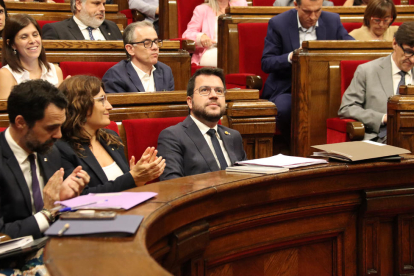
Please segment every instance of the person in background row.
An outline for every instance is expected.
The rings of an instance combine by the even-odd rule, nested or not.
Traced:
[[[349,34],[357,40],[365,41],[372,40],[377,40],[392,41],[394,37],[395,32],[398,30],[398,26],[390,26],[395,20],[397,16],[397,12],[394,4],[392,0],[370,0],[365,10],[363,24],[361,28],[351,31]]]
[[[25,81],[33,79],[42,79],[47,81],[56,86],[62,82],[63,78],[61,69],[56,65],[47,62],[46,57],[45,50],[42,43],[41,31],[37,21],[27,14],[17,14],[8,18],[3,33],[2,63],[3,67],[0,70],[0,99],[7,99],[13,86]]]
[[[275,3],[274,1],[273,6],[294,6],[294,0],[275,0]],[[334,6],[334,3],[330,1],[324,0],[322,6]]]
[[[150,22],[154,24],[154,28],[156,31],[158,35],[159,31],[159,0],[128,0],[129,5],[129,9],[135,9],[145,15],[145,20]]]
[[[191,62],[197,65],[217,67],[217,46],[218,24],[218,16],[219,16],[225,13],[225,9],[230,6],[247,6],[246,0],[209,0],[208,2],[197,6],[194,10],[192,18],[188,24],[187,29],[183,34],[182,37],[186,39],[190,39],[196,42],[196,49],[192,57]]]
[[[71,10],[74,16],[68,19],[58,22],[46,24],[43,27],[43,39],[52,40],[122,40],[122,35],[117,25],[113,22],[105,19],[105,0],[70,0]]]
[[[113,131],[104,128],[110,124],[109,111],[113,108],[107,100],[103,84],[97,77],[77,75],[65,80],[59,88],[67,97],[70,104],[67,110],[67,119],[62,128],[63,138],[55,144],[62,155],[62,162],[66,175],[71,173],[79,164],[90,176],[90,183],[83,189],[83,194],[94,193],[120,192],[134,187],[143,185],[147,182],[159,177],[165,168],[165,160],[157,156],[157,151],[153,148],[147,148],[138,162],[132,157],[128,165],[124,152],[124,148],[118,135]]]
[[[7,14],[7,10],[5,4],[3,0],[0,0],[0,39],[2,36],[2,32],[5,26],[5,22],[8,16]]]

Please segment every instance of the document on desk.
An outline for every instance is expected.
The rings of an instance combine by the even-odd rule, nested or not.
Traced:
[[[92,194],[84,195],[67,200],[63,201],[58,201],[54,204],[60,204],[64,206],[69,207],[73,209],[122,209],[127,210],[157,195],[157,193],[151,192],[121,192],[117,193],[112,193]]]
[[[236,162],[237,165],[255,165],[271,167],[293,168],[313,165],[320,164],[324,164],[329,163],[324,159],[306,158],[300,157],[290,156],[279,154],[271,157],[249,160]]]
[[[345,161],[352,162],[385,157],[396,156],[402,154],[407,154],[411,151],[401,148],[397,147],[374,142],[367,140],[365,141],[359,141],[347,142],[331,144],[312,146],[312,147],[323,151],[321,152],[315,152],[314,155],[328,157]]]

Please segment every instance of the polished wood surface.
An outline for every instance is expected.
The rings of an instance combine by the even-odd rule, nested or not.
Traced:
[[[295,51],[292,60],[292,109],[291,154],[298,156],[307,156],[311,154],[311,145],[326,144],[326,119],[339,116],[337,114],[341,101],[341,93],[340,60],[371,60],[388,55],[392,52],[392,47],[391,42],[372,42],[350,41],[309,41],[302,44],[302,51]]]
[[[118,62],[127,58],[122,41],[82,41],[60,40],[44,40],[42,42],[45,48],[48,61],[54,63],[58,63],[64,61],[79,61],[112,62]],[[175,89],[180,90],[186,89],[188,81],[191,76],[191,58],[189,54],[186,50],[187,48],[181,48],[181,45],[187,45],[186,43],[182,44],[178,41],[164,41],[163,45],[160,49],[159,60],[171,67],[175,83]],[[190,42],[188,48],[192,49],[191,43]]]
[[[51,275],[235,275],[341,275],[345,276],[362,275],[408,275],[414,272],[411,258],[414,247],[412,234],[414,218],[414,193],[412,172],[414,168],[414,156],[407,156],[401,163],[382,162],[353,164],[339,163],[296,169],[286,173],[262,176],[250,174],[227,173],[223,171],[198,175],[156,183],[130,190],[158,192],[158,196],[122,214],[144,215],[144,220],[135,236],[124,238],[96,238],[88,237],[52,238],[45,248],[44,260]]]

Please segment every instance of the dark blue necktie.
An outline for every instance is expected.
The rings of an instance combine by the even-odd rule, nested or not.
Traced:
[[[95,29],[89,26],[88,28],[87,26],[88,33],[89,31],[89,36],[91,41],[94,40],[95,40],[92,33],[92,29],[93,30]]]
[[[403,71],[401,71],[397,73],[401,75],[401,78],[398,84],[396,92],[396,95],[399,95],[399,88],[401,85],[405,85],[405,76],[407,73]]]
[[[36,212],[38,212],[42,210],[44,205],[43,200],[40,189],[39,181],[37,177],[36,166],[35,159],[35,155],[30,153],[29,158],[31,168],[32,182],[32,189],[34,204]]]
[[[227,163],[225,159],[224,155],[218,140],[215,134],[217,134],[216,133],[215,129],[209,129],[207,133],[211,138],[212,142],[217,158],[218,159],[220,164],[221,170],[223,170],[227,168]]]

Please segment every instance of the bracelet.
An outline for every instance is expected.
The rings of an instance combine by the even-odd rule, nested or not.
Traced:
[[[55,221],[55,217],[50,211],[46,209],[42,209],[40,212],[45,216],[49,223],[49,225],[53,223]]]

